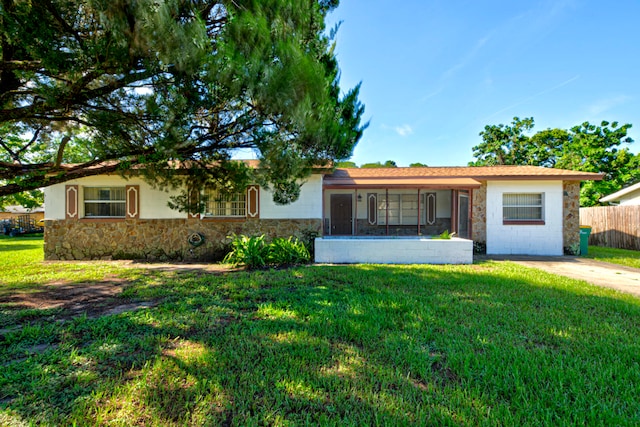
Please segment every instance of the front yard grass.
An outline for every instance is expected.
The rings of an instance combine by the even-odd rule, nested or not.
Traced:
[[[640,268],[640,251],[629,250],[612,248],[595,246],[588,246],[588,253],[585,257],[594,259],[600,261],[612,263],[629,267]]]
[[[24,292],[33,292],[41,289],[44,284],[59,281],[74,283],[89,282],[102,279],[109,274],[125,276],[131,274],[132,270],[119,267],[117,263],[107,262],[93,262],[47,263],[43,262],[43,236],[23,236],[12,238],[0,234],[0,297],[17,291]]]
[[[152,308],[99,317],[82,316],[62,321],[54,315],[17,317],[11,305],[0,307],[16,323],[3,325],[0,337],[0,425],[141,425],[152,426],[217,425],[512,425],[524,426],[599,425],[640,425],[640,335],[640,299],[509,263],[489,261],[467,266],[311,266],[280,270],[218,274],[128,270],[102,266],[111,274],[129,275],[131,282],[120,297],[125,301],[156,301]],[[75,271],[72,263],[34,264],[42,279]],[[8,277],[13,288],[39,287],[28,270],[22,284],[14,266],[0,273],[1,283]],[[0,240],[0,262],[15,256],[15,241]],[[33,241],[20,257],[39,250]]]

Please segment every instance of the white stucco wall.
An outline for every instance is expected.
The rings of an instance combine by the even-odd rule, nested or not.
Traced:
[[[57,184],[44,188],[44,189],[45,219],[49,219],[53,220],[60,219],[64,219],[65,215],[64,211],[65,203],[65,184]]]
[[[45,219],[49,219],[56,220],[65,218],[64,205],[65,207],[65,185],[77,185],[80,187],[79,196],[79,216],[84,218],[84,205],[82,202],[82,192],[81,187],[115,186],[136,185],[140,185],[140,219],[158,219],[185,218],[186,214],[176,211],[170,209],[167,205],[170,196],[178,192],[169,193],[159,189],[155,189],[140,178],[131,178],[127,180],[117,175],[101,175],[78,179],[51,186],[44,189],[45,201]]]
[[[552,255],[563,255],[563,190],[562,181],[488,181],[487,186],[487,220],[486,224],[487,236],[486,241],[488,254]],[[544,193],[544,225],[503,225],[503,218],[502,199],[503,193]]]
[[[640,205],[640,190],[634,192],[632,192],[620,198],[620,205]]]
[[[171,195],[178,194],[180,190],[175,190],[168,192],[154,188],[140,178],[131,178],[127,180],[117,175],[102,175],[83,178],[51,186],[44,189],[45,201],[45,219],[58,220],[65,218],[65,185],[92,186],[115,186],[140,185],[140,219],[159,219],[186,218],[186,214],[169,208],[167,204]],[[260,217],[266,219],[283,219],[287,218],[300,219],[321,218],[322,180],[321,175],[312,175],[303,184],[300,197],[297,201],[289,205],[282,206],[274,205],[271,192],[261,189],[260,194]],[[84,217],[84,206],[82,202],[82,190],[79,191],[79,210],[80,218]]]
[[[322,175],[314,174],[307,178],[301,188],[301,193],[299,199],[295,202],[288,205],[276,205],[273,201],[273,197],[271,192],[261,188],[260,195],[260,218],[267,219],[285,219],[289,218],[296,219],[305,219],[322,218]]]
[[[470,240],[454,238],[449,240],[441,240],[425,238],[387,238],[383,237],[371,238],[334,237],[328,238],[315,238],[315,263],[348,263],[403,264],[471,264],[473,260],[473,242]]]

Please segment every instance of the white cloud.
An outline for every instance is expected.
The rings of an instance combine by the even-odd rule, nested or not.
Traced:
[[[398,135],[402,136],[403,137],[413,134],[413,130],[411,126],[407,124],[403,124],[405,125],[395,127],[394,129]]]

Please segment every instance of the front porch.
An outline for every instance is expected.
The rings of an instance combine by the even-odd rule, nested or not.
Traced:
[[[480,186],[468,183],[466,188],[444,188],[435,186],[411,188],[388,186],[376,188],[348,188],[325,185],[323,199],[323,236],[437,236],[446,231],[462,238],[470,238],[472,234],[472,223],[473,189]]]
[[[472,220],[473,190],[481,186],[480,182],[467,177],[417,177],[393,176],[394,170],[388,169],[382,171],[368,171],[366,176],[362,176],[363,171],[341,170],[325,178],[323,189],[323,238],[316,240],[316,261],[338,263],[471,263],[473,255]],[[445,231],[454,235],[454,239],[435,239]],[[362,175],[353,177],[352,173]]]

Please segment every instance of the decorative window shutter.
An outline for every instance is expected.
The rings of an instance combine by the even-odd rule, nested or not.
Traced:
[[[255,185],[252,185],[247,188],[247,218],[259,218],[260,208],[260,195],[259,186]]]
[[[377,193],[367,193],[367,200],[368,206],[367,213],[368,225],[376,225],[377,221],[378,208],[377,201]]]
[[[65,219],[79,219],[78,204],[78,190],[79,192],[78,185],[65,185]]]
[[[125,187],[126,201],[126,219],[135,219],[139,218],[139,185],[130,185]]]
[[[200,201],[200,192],[197,188],[193,188],[189,190],[189,204],[192,205],[198,205]],[[188,219],[192,219],[196,218],[197,219],[201,218],[200,212],[196,211],[194,212],[188,212]]]
[[[427,225],[434,225],[436,222],[436,193],[425,193],[426,209],[426,219]]]

